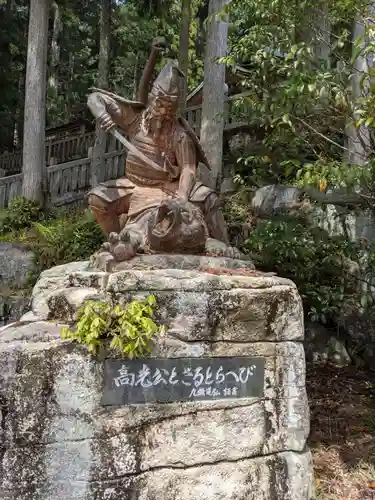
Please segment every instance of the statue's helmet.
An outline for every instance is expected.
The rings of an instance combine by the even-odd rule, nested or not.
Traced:
[[[159,99],[173,103],[175,103],[177,107],[180,96],[180,84],[181,80],[184,76],[184,73],[180,70],[175,62],[170,62],[163,68],[154,82],[152,88],[150,95],[150,100]]]

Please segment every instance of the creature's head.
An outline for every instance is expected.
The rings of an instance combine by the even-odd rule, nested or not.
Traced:
[[[189,202],[183,203],[177,200],[165,200],[150,218],[148,228],[148,243],[151,250],[158,252],[192,254],[204,253],[207,231],[206,226],[201,210]]]

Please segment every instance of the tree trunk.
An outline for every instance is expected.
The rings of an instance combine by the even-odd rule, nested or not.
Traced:
[[[18,83],[18,93],[19,97],[17,106],[15,110],[15,121],[13,138],[13,142],[15,149],[19,149],[22,147],[23,133],[22,129],[23,127],[23,115],[24,99],[20,98],[22,97],[24,92],[24,73],[20,72]]]
[[[69,54],[68,63],[67,79],[66,79],[64,87],[65,103],[65,116],[67,121],[70,121],[72,113],[72,103],[73,99],[72,94],[72,84],[74,76],[74,71],[75,59],[74,54],[70,52]]]
[[[49,0],[30,0],[29,23],[25,95],[24,129],[23,148],[23,178],[22,193],[25,198],[43,203],[47,192],[47,177],[45,157],[45,119],[46,97],[46,73],[48,38]]]
[[[226,69],[224,64],[218,64],[217,58],[225,56],[227,51],[228,35],[228,23],[215,17],[230,0],[210,0],[205,54],[202,116],[200,136],[202,145],[210,163],[212,171],[212,188],[220,188],[222,172],[223,146],[223,136],[225,121],[225,77]]]
[[[181,83],[180,107],[179,105],[181,116],[184,112],[186,107],[186,100],[188,89],[188,80],[189,58],[189,34],[191,15],[191,0],[182,0],[181,19],[180,31],[179,50],[179,66],[181,70],[185,75]]]
[[[54,19],[51,46],[50,75],[49,73],[48,87],[52,91],[52,95],[56,97],[58,93],[58,69],[60,61],[60,51],[59,38],[62,26],[60,11],[58,4],[54,1],[52,5]]]
[[[347,148],[351,151],[348,155],[348,160],[350,164],[364,165],[367,161],[371,148],[370,133],[368,127],[363,125],[358,129],[350,124],[356,117],[351,116],[348,118],[349,123],[346,129]],[[369,65],[366,56],[358,55],[353,63],[354,69],[351,81],[352,100],[354,102],[366,93],[366,89],[361,89],[361,80],[364,75],[368,74],[369,70]],[[366,27],[364,19],[356,19],[353,26],[352,41],[354,42],[358,37],[362,37],[361,45],[362,49],[366,42],[365,37]],[[353,45],[353,51],[357,50]]]
[[[137,96],[138,85],[139,77],[139,54],[137,54],[135,59],[133,77],[133,100],[136,100]]]
[[[297,21],[299,24],[296,30],[296,42],[304,42],[314,50],[314,55],[320,60],[325,62],[326,67],[330,67],[331,41],[331,27],[329,15],[329,4],[324,0],[322,1],[308,4],[305,8],[304,15],[302,21]]]
[[[100,0],[100,42],[99,55],[98,78],[98,87],[106,89],[108,85],[109,49],[110,49],[110,22],[111,0]],[[104,157],[106,150],[106,146],[107,134],[100,129],[97,124],[96,131],[96,138],[93,150],[93,154],[91,166],[91,187],[97,186],[99,182],[104,181],[104,174],[105,162]]]
[[[331,27],[329,15],[329,3],[325,1],[320,3],[318,8],[317,15],[315,21],[315,30],[314,28],[315,36],[315,53],[317,58],[324,62],[326,67],[330,68],[331,64],[330,60],[331,54]]]

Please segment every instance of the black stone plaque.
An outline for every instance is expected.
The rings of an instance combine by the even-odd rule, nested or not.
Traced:
[[[106,360],[104,366],[104,390],[102,400],[102,405],[122,405],[156,403],[168,403],[181,401],[233,399],[263,396],[265,363],[264,358],[234,357],[215,357],[211,358],[144,359],[132,360]]]

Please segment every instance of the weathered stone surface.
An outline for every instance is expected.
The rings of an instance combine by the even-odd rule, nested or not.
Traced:
[[[240,268],[255,269],[254,265],[251,260],[243,260],[231,259],[223,257],[216,257],[193,255],[163,254],[156,254],[152,255],[138,255],[131,260],[115,264],[111,271],[114,272],[131,269],[172,269],[197,270],[203,267],[216,267],[233,269]]]
[[[96,272],[88,269],[88,263],[83,262],[58,267],[43,273],[33,291],[32,300],[32,311],[38,319],[57,319],[61,321],[71,321],[77,310],[86,299],[100,300],[104,296],[110,297],[119,302],[126,301],[134,297],[141,298],[152,294],[156,296],[159,305],[158,318],[168,324],[171,337],[182,342],[193,340],[212,341],[251,342],[260,341],[303,340],[303,318],[301,301],[295,286],[290,280],[272,276],[215,275],[195,270],[167,269],[142,270],[132,269],[112,273]],[[211,257],[211,263],[215,268],[215,261]]]
[[[317,323],[308,323],[306,326],[305,345],[306,359],[309,361],[321,363],[322,362],[330,362],[340,367],[342,367],[350,365],[352,361],[345,345],[344,338],[340,340],[337,337],[337,331],[332,331]]]
[[[29,298],[23,289],[28,285],[31,273],[35,270],[33,254],[20,245],[9,243],[0,243],[0,326],[5,325],[20,318],[27,309],[29,305]]]
[[[129,270],[109,275],[88,270],[85,263],[43,274],[33,293],[35,311],[43,310],[47,318],[59,317],[58,321],[41,321],[34,314],[28,322],[19,322],[0,330],[0,398],[2,417],[0,440],[0,498],[6,500],[160,500],[218,500],[312,500],[314,496],[311,459],[306,444],[309,428],[309,415],[305,384],[302,311],[299,297],[292,282],[272,277],[215,276],[195,271],[167,270]],[[253,398],[181,402],[162,404],[103,407],[101,403],[105,350],[96,358],[89,357],[85,348],[59,339],[59,332],[63,322],[71,320],[85,298],[101,299],[107,295],[117,301],[150,294],[154,290],[160,304],[159,317],[165,319],[168,326],[166,335],[156,340],[151,356],[160,358],[234,356],[264,357],[265,361],[264,394],[262,398]]]
[[[349,354],[356,363],[372,367],[375,359],[375,307],[371,306],[368,310],[365,310],[358,304],[357,308],[350,305],[343,304],[340,314],[337,318],[337,322],[341,336],[345,339],[345,343]]]
[[[11,322],[19,319],[28,308],[30,299],[23,294],[1,292],[1,286],[0,288],[0,326],[5,325]]]
[[[14,288],[22,288],[28,284],[29,276],[35,269],[33,253],[26,249],[22,245],[11,243],[0,243],[0,282],[1,286],[8,286]]]
[[[42,272],[33,290],[31,300],[31,308],[35,315],[40,318],[47,319],[49,315],[48,299],[58,290],[65,288],[65,286],[69,285],[69,274],[79,271],[86,272],[89,268],[89,263],[84,261],[82,262],[75,262],[68,264],[55,267]]]
[[[353,297],[343,301],[341,309],[334,317],[335,327],[331,332],[324,331],[324,328],[315,325],[308,331],[306,336],[307,354],[309,360],[323,361],[329,360],[340,366],[348,365],[352,360],[356,363],[372,367],[375,354],[375,307],[368,304],[364,309],[358,300],[353,303],[354,294],[371,294],[374,300],[374,289],[370,284],[374,282],[374,278],[371,274],[371,267],[366,266],[375,240],[375,229],[374,216],[371,210],[361,208],[355,211],[347,207],[331,204],[332,198],[346,196],[345,193],[314,193],[308,188],[302,189],[280,185],[267,185],[257,190],[252,199],[252,208],[259,218],[268,218],[281,213],[292,215],[302,216],[308,219],[313,227],[318,227],[330,236],[340,236],[358,244],[362,249],[353,260],[345,258],[337,262],[342,268],[342,274],[352,280],[353,290]]]

